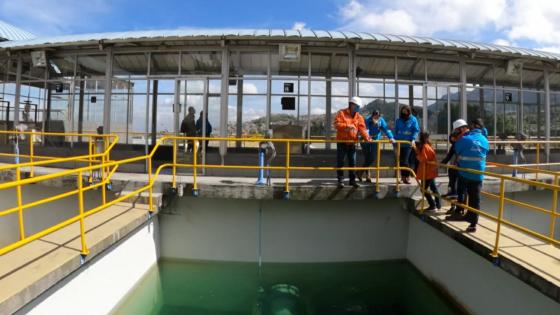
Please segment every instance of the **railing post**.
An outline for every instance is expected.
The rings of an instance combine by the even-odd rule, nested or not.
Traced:
[[[101,180],[102,186],[101,184],[102,202],[104,204],[106,204],[106,184],[105,182],[106,178],[105,169],[105,165],[106,155],[103,154],[101,157],[101,166],[99,167],[99,171],[101,175]]]
[[[23,213],[23,209],[22,204],[23,206],[22,197],[22,190],[20,182],[21,180],[21,170],[20,166],[16,166],[16,182],[17,180],[18,184],[16,187],[17,196],[18,212],[19,232],[20,240],[23,240],[25,237],[24,222]]]
[[[286,143],[286,149],[285,168],[285,184],[284,199],[289,199],[290,190],[289,188],[289,184],[290,164],[290,143],[288,140]]]
[[[78,199],[80,215],[80,227],[81,247],[82,247],[81,251],[81,255],[85,256],[89,254],[89,250],[87,247],[85,237],[84,208],[83,185],[83,175],[82,171],[79,171],[78,176]]]
[[[94,146],[95,140],[94,136],[90,136],[89,138],[88,145],[88,162],[90,170],[89,171],[89,181],[88,179],[90,186],[93,182],[93,176],[94,172],[92,168],[92,159],[93,161],[92,155],[93,155],[95,151],[95,147]]]
[[[149,194],[148,198],[150,199],[148,201],[149,205],[149,210],[150,212],[154,212],[153,199],[153,189],[152,170],[152,157],[150,156],[148,156],[148,184],[149,188],[148,190]]]
[[[381,144],[383,143],[378,142],[377,145],[377,149],[376,156],[377,154],[376,161],[376,189],[375,189],[378,194],[380,191],[379,181],[380,177],[380,166],[381,148]]]
[[[193,188],[192,192],[193,196],[197,197],[198,195],[197,176],[197,162],[198,140],[194,139],[193,140]]]
[[[400,190],[399,184],[400,178],[400,159],[401,143],[399,142],[397,142],[397,146],[396,163],[396,177],[395,175],[396,181],[396,191],[399,192]]]
[[[34,133],[30,133],[29,140],[29,153],[30,157],[29,160],[32,164],[34,162],[34,148],[33,144],[34,140]],[[29,176],[32,177],[34,176],[34,166],[32,165],[30,167],[30,172]]]
[[[176,185],[176,174],[177,156],[177,142],[175,138],[173,140],[173,157],[172,182],[172,187],[174,188],[178,187]]]
[[[491,254],[491,256],[495,258],[498,257],[499,240],[501,231],[501,226],[503,218],[504,205],[505,191],[505,181],[502,177],[500,183],[499,208],[496,233],[495,245],[493,250]]]
[[[540,143],[538,142],[536,142],[536,156],[537,172],[536,171],[535,179],[538,179],[539,172],[540,166]]]
[[[558,190],[556,187],[553,192],[553,197],[551,215],[549,230],[549,236],[550,238],[554,238],[555,226],[556,221],[556,217],[558,202]],[[556,186],[558,185],[558,175],[555,175],[554,178],[553,185]]]

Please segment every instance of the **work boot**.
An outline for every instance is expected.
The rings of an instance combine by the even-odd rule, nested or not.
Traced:
[[[351,186],[355,188],[359,188],[360,186],[357,182],[353,181],[352,181],[348,184]]]
[[[466,230],[467,233],[472,233],[476,232],[476,225],[469,225]]]
[[[364,180],[368,183],[371,183],[372,181],[370,170],[367,170],[366,173],[366,180]]]
[[[405,184],[410,184],[410,181],[408,176],[404,177],[403,176],[402,182]]]
[[[338,188],[343,188],[344,186],[343,180],[339,179],[337,185]]]
[[[463,215],[457,212],[445,217],[445,220],[450,221],[465,221],[465,219]]]

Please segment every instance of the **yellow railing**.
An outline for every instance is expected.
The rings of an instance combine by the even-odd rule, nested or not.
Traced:
[[[56,163],[77,162],[85,162],[91,165],[94,163],[103,163],[110,160],[110,152],[115,147],[119,140],[118,136],[110,134],[74,133],[40,132],[41,131],[0,131],[0,135],[7,137],[11,142],[18,141],[18,147],[21,141],[21,146],[28,146],[28,154],[16,153],[0,153],[0,157],[7,157],[16,159],[27,159],[27,163],[20,163],[0,165],[0,171],[4,171],[16,168],[16,166],[20,168],[25,167],[29,168],[29,176],[33,178],[35,166],[45,166]],[[62,158],[58,156],[48,156],[35,154],[35,146],[39,137],[44,142],[45,137],[70,137],[82,139],[86,138],[88,143],[88,154],[86,154]]]
[[[498,179],[500,183],[499,194],[482,191],[481,194],[492,199],[497,199],[499,203],[497,216],[481,209],[476,209],[468,205],[468,200],[467,191],[463,192],[465,196],[466,203],[461,203],[426,190],[421,186],[423,193],[436,197],[444,199],[458,207],[474,212],[493,221],[497,224],[495,241],[491,255],[494,257],[498,256],[499,245],[502,225],[507,226],[515,230],[525,233],[543,241],[558,246],[560,245],[560,241],[555,239],[555,223],[560,215],[557,211],[558,201],[558,192],[560,188],[558,180],[560,173],[526,168],[522,169],[536,173],[546,173],[554,177],[551,185],[537,180],[531,180],[485,171],[481,171],[461,168],[453,165],[441,164],[432,161],[430,164],[443,168],[466,172],[473,174],[482,175],[486,178]],[[545,214],[550,217],[549,230],[547,235],[504,219],[504,210],[506,203],[512,205]],[[540,189],[552,191],[552,201],[550,210],[524,202],[512,199],[507,197],[505,188],[508,181],[533,187]],[[521,169],[520,167],[505,165],[502,165],[507,168],[512,168]],[[422,213],[424,208],[424,198],[420,212]],[[425,182],[426,178],[422,178],[421,182]],[[423,174],[426,174],[425,168]]]
[[[177,187],[177,168],[192,168],[193,192],[198,192],[198,170],[203,169],[222,169],[275,170],[284,172],[284,191],[287,196],[290,192],[290,172],[304,170],[325,171],[348,170],[368,170],[376,172],[375,191],[380,192],[380,171],[396,171],[395,181],[396,189],[399,192],[399,171],[408,170],[415,178],[413,170],[399,165],[401,146],[410,143],[403,141],[396,142],[395,166],[380,166],[381,144],[389,142],[385,140],[377,141],[376,164],[370,167],[346,167],[296,166],[291,163],[290,145],[295,143],[306,144],[312,143],[341,142],[336,140],[275,139],[218,138],[165,136],[160,138],[150,153],[146,155],[115,161],[103,159],[100,164],[94,164],[78,168],[23,179],[20,174],[23,167],[37,165],[43,162],[31,162],[14,165],[16,176],[16,181],[0,183],[0,189],[16,188],[17,194],[17,206],[0,212],[0,216],[18,213],[19,234],[20,240],[15,242],[0,249],[0,255],[4,254],[71,224],[80,222],[81,253],[86,256],[89,251],[87,245],[84,224],[85,218],[119,202],[126,200],[143,192],[148,191],[149,212],[156,211],[153,202],[153,187],[162,169],[167,168],[172,168],[172,186]],[[206,140],[222,141],[275,142],[286,146],[284,165],[267,166],[198,164],[198,142]],[[559,216],[554,205],[552,210],[543,209],[535,206],[529,208],[547,214],[551,216],[550,235],[544,235],[504,219],[503,214],[504,203],[526,206],[527,204],[507,198],[505,194],[505,181],[511,181],[553,191],[555,202],[560,188],[556,180],[554,184],[548,184],[533,180],[512,177],[494,173],[463,169],[448,165],[439,165],[440,167],[451,168],[476,174],[483,174],[488,177],[500,179],[500,194],[496,195],[500,202],[497,216],[479,209],[474,209],[464,204],[458,205],[464,208],[480,214],[497,222],[498,228],[493,254],[498,255],[500,229],[503,224],[555,245],[560,245],[560,242],[554,239],[554,221]],[[78,204],[79,214],[32,235],[26,235],[23,211],[27,209],[72,196],[78,195]],[[121,165],[145,160],[148,168],[146,185],[112,200],[108,201],[106,194],[106,187],[113,175]],[[76,189],[54,196],[24,204],[22,200],[22,187],[39,182],[69,176],[75,176],[77,180]],[[171,163],[162,164],[153,172],[152,158],[160,146],[166,142],[171,142],[174,149]],[[177,141],[193,141],[194,147],[192,155],[192,163],[177,163]],[[95,188],[101,188],[102,196],[100,205],[88,210],[84,208],[84,193]],[[92,182],[84,183],[84,174],[99,171],[101,178],[98,183]],[[423,187],[416,178],[418,186],[422,193],[428,193]],[[62,158],[49,160],[53,163],[66,159]]]

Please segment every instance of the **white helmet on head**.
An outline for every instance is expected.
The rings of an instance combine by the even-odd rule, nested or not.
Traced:
[[[361,98],[357,96],[353,96],[355,97],[350,98],[349,103],[352,103],[357,105],[361,107],[363,106],[363,102]]]
[[[468,125],[466,121],[462,119],[459,119],[453,122],[453,129],[456,129],[462,127],[467,127]]]

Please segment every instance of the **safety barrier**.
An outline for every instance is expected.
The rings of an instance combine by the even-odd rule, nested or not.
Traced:
[[[14,158],[17,162],[13,164],[0,165],[0,171],[4,171],[12,169],[25,167],[29,168],[29,176],[34,177],[34,170],[36,166],[45,166],[69,162],[84,162],[90,165],[94,163],[104,163],[110,160],[110,152],[115,147],[119,140],[118,136],[111,134],[73,133],[41,132],[39,131],[0,131],[0,135],[4,135],[13,144],[16,149],[14,153],[0,153],[0,157],[5,157]],[[70,157],[48,156],[35,154],[35,146],[39,137],[44,144],[46,137],[68,137],[77,138],[80,142],[87,138],[88,146],[88,154],[79,155]],[[19,148],[20,144],[28,146],[28,154],[23,154],[19,152]],[[27,159],[27,163],[20,163],[20,159]]]
[[[413,170],[406,167],[402,167],[398,164],[402,145],[411,145],[405,141],[399,141],[395,144],[396,160],[395,166],[380,166],[381,144],[389,142],[385,140],[377,141],[376,162],[374,166],[368,167],[331,167],[295,166],[291,164],[290,146],[294,143],[307,144],[311,142],[326,143],[348,142],[335,140],[277,139],[215,138],[203,137],[191,137],[165,136],[159,140],[149,154],[116,161],[103,160],[102,163],[87,166],[24,179],[20,176],[22,167],[36,165],[42,162],[26,163],[13,165],[16,171],[16,180],[0,184],[0,189],[16,188],[17,194],[17,206],[0,212],[0,217],[17,213],[19,226],[19,241],[15,242],[0,249],[0,255],[4,254],[51,233],[76,222],[80,223],[81,253],[86,256],[89,252],[86,240],[84,222],[85,218],[119,202],[126,200],[148,190],[148,200],[150,213],[156,211],[153,202],[153,187],[159,175],[164,168],[172,168],[172,187],[177,188],[177,168],[192,168],[193,188],[193,194],[198,195],[198,170],[206,168],[227,169],[275,170],[284,172],[284,196],[289,199],[290,189],[290,171],[302,170],[334,171],[339,170],[368,170],[376,172],[375,191],[380,192],[380,171],[396,171],[395,182],[396,190],[399,191],[400,184],[399,171],[407,170],[413,175],[422,193],[428,193],[417,179]],[[556,205],[560,188],[556,179],[554,184],[548,184],[533,180],[510,177],[505,175],[488,172],[481,172],[448,165],[438,165],[439,167],[450,168],[500,179],[500,194],[493,196],[499,199],[500,204],[497,217],[486,211],[472,208],[465,204],[458,205],[464,208],[478,213],[497,222],[498,226],[493,256],[498,254],[500,231],[501,225],[506,225],[512,228],[536,237],[551,244],[560,245],[559,241],[554,239],[554,222],[559,215],[556,211]],[[283,165],[269,166],[200,164],[198,160],[198,142],[206,140],[223,141],[272,142],[285,144],[285,159]],[[554,193],[554,201],[553,210],[544,209],[531,205],[530,209],[539,211],[551,216],[550,235],[544,235],[503,219],[503,210],[505,202],[523,206],[528,204],[508,199],[505,194],[505,181],[511,181],[550,190]],[[78,214],[53,226],[31,235],[25,235],[24,210],[78,194]],[[111,182],[111,178],[121,165],[145,160],[148,169],[147,176],[147,184],[133,191],[112,200],[108,201],[106,196],[107,184]],[[76,176],[77,182],[76,189],[54,196],[24,204],[22,200],[22,186],[61,177]],[[154,172],[152,164],[152,158],[160,146],[166,142],[170,142],[173,147],[173,157],[171,162],[159,166]],[[177,163],[177,151],[179,141],[192,141],[194,146],[192,157],[192,163]],[[88,210],[84,209],[84,192],[100,187],[102,194],[100,205]],[[89,173],[91,179],[91,174],[96,171],[100,173],[100,181],[85,184],[84,176]],[[426,201],[423,197],[421,213]],[[449,201],[456,204],[456,201]]]

